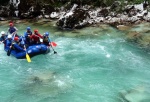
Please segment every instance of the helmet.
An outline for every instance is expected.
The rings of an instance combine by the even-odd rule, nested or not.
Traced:
[[[4,30],[3,32],[2,30],[1,34],[5,34]]]
[[[45,32],[45,36],[49,36],[49,32]]]
[[[8,35],[8,38],[12,38],[12,35]]]
[[[14,37],[14,41],[16,41],[20,39],[18,37]]]
[[[39,31],[37,30],[36,28],[34,31],[35,33]]]
[[[31,30],[31,28],[29,27],[27,27],[27,30]]]
[[[9,26],[13,26],[13,23],[9,23]]]

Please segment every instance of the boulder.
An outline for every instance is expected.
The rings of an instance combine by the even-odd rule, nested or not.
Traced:
[[[117,27],[119,30],[126,31],[130,29],[130,26],[122,25],[118,25]]]
[[[77,5],[74,5],[69,12],[66,13],[61,17],[60,18],[57,22],[58,23],[56,23],[58,27],[68,29],[78,28],[82,28],[82,27],[87,25],[88,24],[86,20],[88,16],[88,12],[85,10],[78,8],[77,9]]]

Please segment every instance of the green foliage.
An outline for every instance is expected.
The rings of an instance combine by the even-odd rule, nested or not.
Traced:
[[[126,0],[131,4],[139,4],[144,2],[145,1],[147,0]]]

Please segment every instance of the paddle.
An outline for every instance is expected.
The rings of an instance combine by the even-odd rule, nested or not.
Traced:
[[[8,56],[10,56],[12,49],[11,47],[9,50],[8,48],[7,55]]]
[[[30,57],[27,52],[26,53],[26,58],[28,62],[32,62],[31,61]]]
[[[56,47],[58,45],[54,42],[49,43],[54,47]]]
[[[11,47],[10,47],[7,52],[7,56],[10,56],[12,49],[12,47]],[[15,34],[16,34],[15,32],[12,38],[14,41]],[[12,42],[11,45],[12,46]]]
[[[57,53],[53,48],[52,45],[51,47],[54,52],[54,54],[58,54]]]
[[[49,38],[48,36],[48,39],[50,43],[50,45],[52,49],[54,52],[54,54],[58,54],[57,53],[54,49],[52,45],[53,45],[53,43],[56,47],[57,44],[56,43],[54,44],[54,42],[52,43]]]
[[[27,62],[31,62],[30,56],[28,55],[27,50],[26,52],[26,56]],[[22,41],[21,41],[23,45],[24,43],[25,51],[26,49],[26,47],[24,41],[22,36]]]

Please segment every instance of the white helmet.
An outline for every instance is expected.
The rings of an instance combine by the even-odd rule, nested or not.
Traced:
[[[8,35],[8,38],[12,38],[12,35]]]
[[[5,32],[3,31],[1,31],[1,34],[5,34]]]

